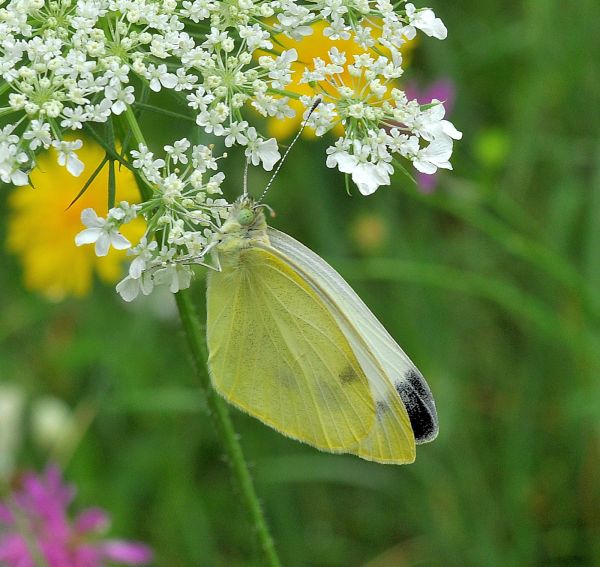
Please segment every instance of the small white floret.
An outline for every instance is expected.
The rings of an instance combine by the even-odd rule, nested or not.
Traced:
[[[86,228],[75,236],[75,242],[77,246],[81,246],[85,244],[95,244],[95,252],[98,257],[106,256],[111,246],[118,250],[123,250],[131,247],[131,243],[118,231],[118,227],[112,222],[98,216],[92,208],[82,210],[81,219]]]

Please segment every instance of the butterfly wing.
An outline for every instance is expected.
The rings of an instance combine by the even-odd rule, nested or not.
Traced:
[[[370,436],[362,442],[355,453],[362,457],[384,462],[409,462],[414,459],[414,442],[420,443],[434,440],[438,431],[437,413],[429,387],[416,367],[349,285],[336,271],[319,256],[291,237],[270,227],[268,233],[271,246],[307,280],[327,305],[343,330],[367,375],[377,407],[377,424]]]
[[[288,436],[330,452],[345,452],[365,439],[373,428],[376,410],[368,380],[351,346],[330,311],[308,283],[284,261],[268,249],[251,247],[240,251],[236,263],[224,266],[222,271],[209,274],[207,294],[207,338],[209,350],[209,367],[214,388],[230,402]]]

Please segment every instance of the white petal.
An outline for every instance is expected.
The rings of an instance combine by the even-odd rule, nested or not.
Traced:
[[[427,174],[433,174],[437,171],[437,167],[431,163],[427,161],[419,159],[415,159],[413,162],[413,165],[419,172]]]
[[[157,285],[164,285],[169,282],[169,277],[168,279],[166,271],[167,273],[168,268],[160,268],[155,271],[153,275],[154,284]]]
[[[76,177],[80,176],[83,171],[84,171],[85,167],[84,163],[78,158],[76,154],[70,153],[67,158],[67,169],[72,175]]]
[[[140,279],[140,286],[141,290],[144,295],[149,295],[152,291],[154,286],[154,282],[151,275],[145,272]]]
[[[116,115],[120,115],[121,114],[126,110],[126,106],[124,102],[120,100],[116,100],[113,104],[111,108],[112,112]]]
[[[131,263],[129,269],[129,276],[134,279],[137,279],[141,277],[146,264],[145,260],[140,257],[136,257]]]
[[[250,149],[246,149],[245,152],[246,157],[250,158],[252,165],[256,166],[260,164],[260,157],[257,152],[255,152]]]
[[[263,168],[267,171],[271,171],[276,163],[280,158],[281,156],[278,150],[277,142],[275,138],[270,138],[270,139],[260,143],[258,151],[259,152],[259,156],[263,163]]]
[[[416,30],[414,26],[408,25],[410,26],[405,26],[402,31],[403,35],[409,40],[413,40],[416,36]]]
[[[131,243],[121,234],[116,232],[110,234],[110,242],[113,247],[117,250],[122,250],[127,249],[131,247]]]
[[[14,185],[19,186],[24,186],[29,184],[29,180],[27,174],[19,170],[15,170],[11,175],[11,181]]]
[[[411,24],[420,29],[429,36],[442,40],[447,37],[447,29],[440,18],[436,18],[434,12],[430,9],[423,9],[415,14],[415,15],[411,20]]]
[[[190,287],[192,274],[191,270],[186,266],[177,266],[174,271],[173,277],[170,288],[171,292],[175,293],[183,289],[186,289]]]
[[[419,152],[419,157],[432,162],[437,164],[439,168],[441,163],[447,163],[452,153],[453,144],[451,138],[444,136],[437,138],[433,141],[425,148]]]
[[[179,275],[176,269],[174,269],[172,274],[170,286],[169,288],[172,293],[176,293],[181,289],[179,279]]]
[[[155,92],[159,92],[161,89],[161,83],[157,78],[153,78],[150,82],[149,85],[150,89]]]
[[[337,165],[340,172],[347,173],[352,173],[357,165],[357,159],[352,155],[345,153],[339,153],[336,157]]]
[[[99,236],[95,243],[95,250],[96,256],[101,257],[106,256],[108,253],[110,245],[110,237],[105,231],[101,231]]]
[[[286,62],[293,62],[297,60],[298,58],[298,54],[296,48],[291,49],[283,52],[281,56],[282,60]]]
[[[263,167],[265,171],[272,171],[275,164],[280,158],[280,153],[274,154],[269,153],[269,154],[262,153],[258,155],[262,161]]]
[[[389,185],[390,182],[389,175],[385,170],[383,165],[376,165],[367,163],[358,165],[353,172],[352,178],[363,195],[369,195],[373,193],[382,185]]]
[[[441,121],[442,132],[447,135],[451,138],[458,140],[462,139],[462,132],[458,131],[452,123],[452,122],[445,120]]]
[[[117,284],[116,290],[122,298],[124,300],[127,302],[131,302],[138,296],[140,289],[140,281],[137,279],[135,279],[128,276]]]
[[[360,183],[356,182],[356,184],[361,194],[367,196],[372,194],[377,190],[379,186],[377,184],[366,182],[368,183]]]
[[[96,242],[102,233],[102,230],[99,228],[88,228],[76,234],[75,240],[76,246],[80,246],[86,244],[91,244]]]
[[[100,217],[99,217],[93,208],[85,208],[81,213],[80,217],[82,222],[86,227],[91,228],[102,228],[106,222]]]
[[[173,88],[178,84],[178,80],[176,75],[169,73],[166,74],[161,76],[160,81],[164,87],[169,88]]]
[[[444,118],[446,111],[444,105],[440,102],[431,107],[426,111],[426,115],[429,123],[439,122]]]

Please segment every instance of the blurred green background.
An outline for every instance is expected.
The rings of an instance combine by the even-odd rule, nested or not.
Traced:
[[[555,566],[600,565],[600,69],[600,2],[591,0],[566,3],[555,0],[465,0],[458,2],[428,1],[450,30],[446,42],[424,39],[415,50],[407,77],[423,84],[450,77],[458,91],[452,119],[465,136],[455,147],[454,172],[441,174],[436,192],[426,195],[400,175],[370,198],[345,195],[343,176],[324,167],[325,142],[299,142],[268,198],[278,214],[271,224],[301,240],[337,267],[423,371],[436,398],[441,432],[435,443],[418,447],[416,464],[400,467],[376,465],[351,457],[326,455],[288,439],[234,410],[233,415],[285,566]],[[79,424],[90,424],[68,460],[66,476],[78,486],[77,506],[97,504],[111,511],[116,535],[147,541],[156,549],[158,567],[260,565],[260,557],[203,405],[176,316],[167,296],[126,306],[109,287],[97,284],[89,297],[52,304],[24,290],[19,261],[2,248],[0,255],[0,381],[23,385],[32,404],[40,395],[55,395],[76,411]],[[189,125],[153,117],[159,145],[189,134]],[[41,468],[48,457],[26,435],[18,466]],[[6,193],[0,193],[0,237],[6,239]],[[229,171],[229,198],[239,193],[240,170]],[[251,187],[264,188],[266,173],[251,171]],[[198,306],[204,302],[204,281],[195,284]]]

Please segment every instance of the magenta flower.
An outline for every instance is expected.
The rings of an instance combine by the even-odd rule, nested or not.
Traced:
[[[51,567],[104,567],[110,564],[143,565],[152,561],[152,551],[146,546],[139,543],[101,538],[109,526],[109,517],[103,510],[96,508],[86,509],[71,521],[66,513],[76,493],[72,486],[64,484],[60,470],[51,465],[43,475],[25,474],[19,489],[13,491],[0,506],[0,565],[8,567],[37,567],[41,564]],[[46,559],[43,564],[39,557]]]
[[[414,83],[408,83],[404,89],[408,99],[414,99],[421,104],[429,104],[435,99],[441,101],[444,105],[446,112],[446,116],[449,116],[453,109],[455,98],[455,89],[454,84],[449,78],[437,80],[425,88],[420,88]],[[437,173],[429,174],[418,172],[417,177],[417,182],[422,191],[426,193],[430,193],[434,191],[437,185],[438,180]]]

